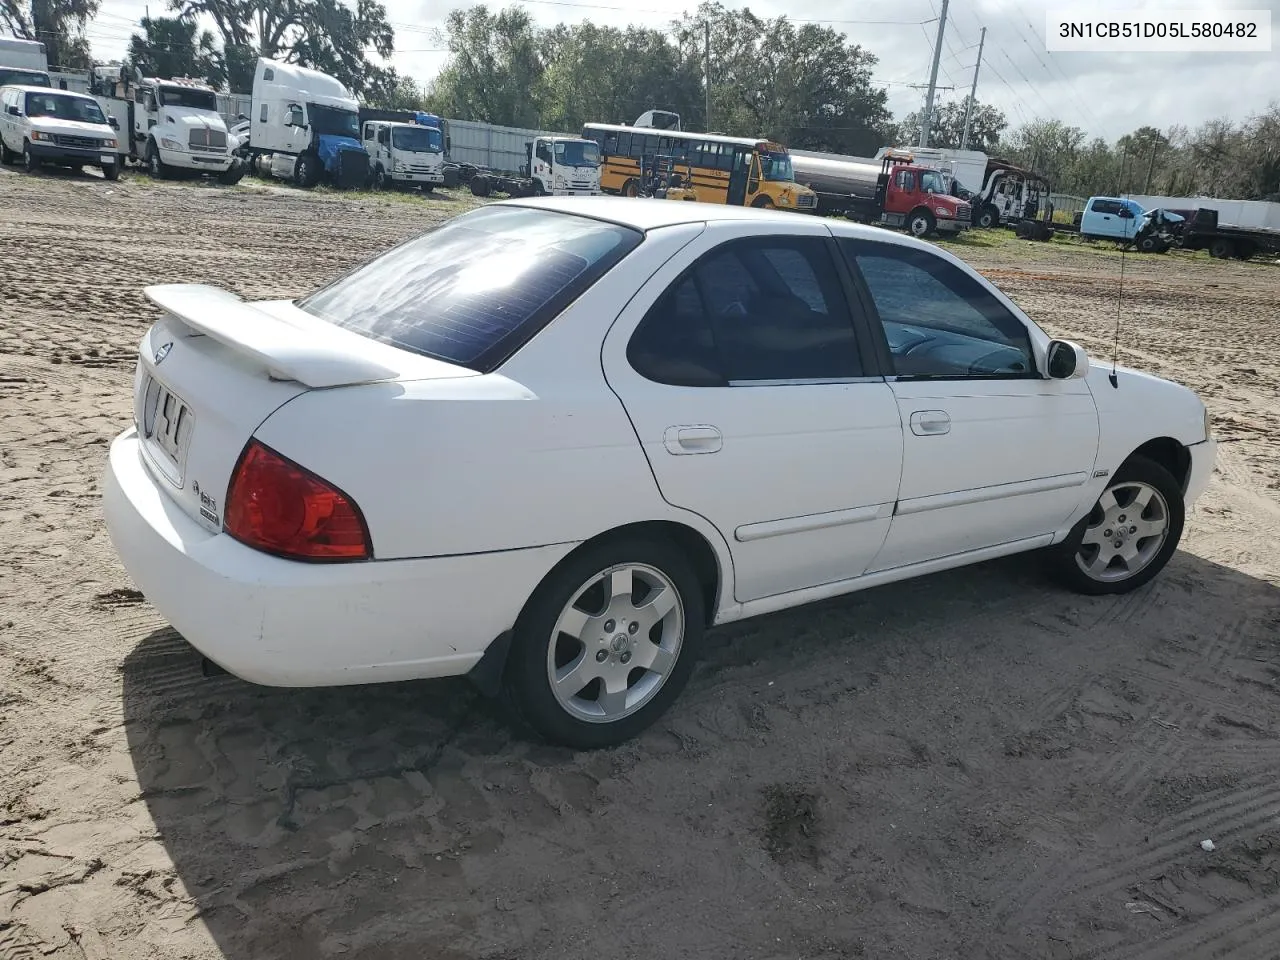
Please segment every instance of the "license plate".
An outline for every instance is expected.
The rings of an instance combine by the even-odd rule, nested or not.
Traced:
[[[100,157],[101,162],[110,164],[116,162],[116,156],[113,154],[102,154]]]
[[[194,424],[194,418],[188,406],[165,386],[153,381],[148,393],[147,408],[144,412],[145,436],[152,441],[179,467]]]

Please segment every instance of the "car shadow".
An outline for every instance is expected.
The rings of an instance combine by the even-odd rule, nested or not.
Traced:
[[[1071,812],[1015,842],[956,848],[970,826],[952,819],[1004,803],[1068,804],[1074,792],[1044,796],[1058,763],[1073,763],[1078,781],[1137,734],[1115,717],[1165,709],[1171,689],[1177,703],[1239,703],[1239,727],[1184,726],[1216,750],[1247,726],[1272,736],[1270,696],[1257,678],[1234,694],[1216,688],[1276,634],[1280,588],[1182,551],[1155,582],[1123,598],[1087,598],[1049,587],[1026,558],[1017,557],[876,589],[711,631],[701,664],[670,713],[639,738],[616,749],[577,754],[514,735],[501,712],[461,679],[311,690],[262,688],[225,676],[203,678],[199,658],[171,629],[154,632],[127,656],[122,670],[128,746],[143,798],[193,911],[226,958],[515,958],[598,956],[778,956],[776,939],[810,958],[880,954],[889,930],[909,956],[949,944],[953,955],[1048,955],[1039,920],[1016,920],[1018,902],[1056,879],[1044,871],[1047,829],[1082,858]],[[800,836],[796,860],[757,810],[760,792],[803,772],[821,782],[829,819]],[[1098,797],[1103,819],[1136,816],[1127,805],[1163,773],[1146,741],[1129,745],[1147,764]],[[885,803],[926,790],[939,841],[922,853],[900,829],[913,816]],[[964,907],[918,911],[893,887],[914,863],[930,874],[933,896]],[[1111,714],[1070,706],[1080,690],[1112,689],[1126,683]],[[1076,953],[1127,935],[1123,922],[1107,921],[1071,944]],[[859,901],[862,909],[815,914],[819,899]],[[1274,764],[1276,756],[1256,752],[1239,763]],[[1037,864],[1039,880],[1008,891]]]

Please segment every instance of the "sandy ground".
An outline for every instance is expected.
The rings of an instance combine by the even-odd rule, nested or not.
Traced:
[[[1171,567],[1149,587],[1123,599],[1085,599],[1047,587],[1024,557],[930,578],[716,631],[687,692],[669,715],[635,743],[585,755],[519,741],[463,681],[287,692],[201,676],[197,658],[141,599],[114,558],[100,517],[99,477],[108,440],[127,424],[134,349],[152,314],[138,292],[144,282],[214,281],[251,296],[293,296],[464,205],[464,201],[407,202],[272,190],[23,175],[5,168],[0,188],[0,958],[483,958],[1114,958],[1120,960],[1280,956],[1280,444],[1280,268],[1178,255],[1127,258],[1121,359],[1187,383],[1206,395],[1222,439],[1220,468]],[[1050,328],[1105,354],[1112,339],[1119,258],[1081,245],[978,241],[956,246]]]

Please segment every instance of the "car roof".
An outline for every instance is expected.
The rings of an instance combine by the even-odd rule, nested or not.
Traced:
[[[15,89],[21,92],[33,92],[47,95],[50,94],[63,95],[97,102],[92,96],[74,91],[43,86],[31,85],[9,85],[4,89]]]
[[[729,221],[775,222],[780,218],[791,221],[799,218],[812,223],[816,215],[713,203],[680,201],[652,198],[630,198],[614,196],[592,196],[588,197],[544,197],[499,201],[497,205],[529,206],[598,219],[643,231],[684,224]],[[843,236],[856,236],[879,240],[915,240],[905,235],[891,233],[883,229],[840,220],[831,220],[827,224]]]

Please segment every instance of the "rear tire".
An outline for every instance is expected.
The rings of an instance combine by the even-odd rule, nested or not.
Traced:
[[[1231,241],[1225,238],[1217,238],[1212,241],[1209,248],[1210,256],[1219,259],[1229,259],[1234,253],[1234,246]]]
[[[645,539],[617,539],[585,549],[552,572],[534,592],[516,624],[504,677],[505,696],[517,716],[548,741],[576,749],[592,749],[614,745],[632,738],[657,720],[678,696],[692,670],[704,628],[705,614],[702,586],[684,555],[669,543]]]
[[[16,160],[18,155],[11,151],[0,139],[0,165],[12,165]]]
[[[639,185],[637,180],[633,179],[629,179],[625,183],[622,189],[622,195],[631,198],[635,198],[639,196]]]
[[[1075,526],[1063,542],[1051,548],[1048,555],[1051,572],[1069,588],[1087,595],[1111,595],[1129,592],[1146,584],[1163,569],[1179,545],[1185,521],[1185,505],[1179,484],[1164,467],[1143,457],[1134,456],[1117,471],[1092,509]]]

